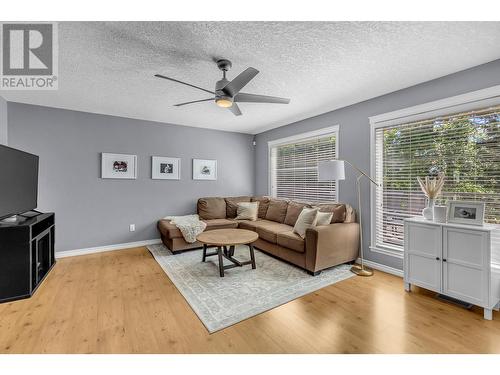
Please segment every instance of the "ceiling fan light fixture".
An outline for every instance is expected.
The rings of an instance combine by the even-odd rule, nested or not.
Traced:
[[[240,91],[260,72],[257,69],[250,67],[246,69],[230,81],[226,78],[226,74],[232,65],[230,61],[226,59],[218,59],[217,64],[218,68],[222,71],[223,77],[216,82],[214,92],[198,86],[156,73],[155,77],[168,80],[206,92],[213,95],[209,98],[174,104],[174,106],[179,107],[196,103],[215,101],[216,105],[222,108],[228,109],[236,116],[241,116],[242,113],[238,105],[240,103],[264,103],[289,104],[290,99],[263,95],[245,93]]]
[[[218,106],[224,108],[230,108],[232,105],[233,104],[231,100],[227,98],[217,98],[215,101]]]

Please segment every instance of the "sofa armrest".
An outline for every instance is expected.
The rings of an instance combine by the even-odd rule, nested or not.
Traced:
[[[172,227],[171,220],[165,219],[159,219],[157,223],[157,228],[162,236],[169,238],[169,229],[173,228]]]
[[[306,231],[305,245],[306,249],[306,269],[312,272],[314,272],[357,259],[359,250],[359,223],[335,223],[327,225],[309,228]]]

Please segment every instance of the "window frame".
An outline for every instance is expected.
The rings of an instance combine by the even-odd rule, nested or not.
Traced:
[[[305,132],[286,137],[268,141],[268,195],[274,199],[272,183],[273,179],[272,174],[272,149],[277,146],[284,145],[296,142],[301,142],[313,139],[331,136],[335,136],[335,153],[338,160],[339,156],[339,142],[340,126],[338,125],[331,126],[319,129],[313,131]],[[337,179],[335,182],[335,201],[338,202],[339,198],[339,184]]]
[[[376,167],[376,130],[380,128],[408,123],[461,112],[465,112],[500,105],[500,85],[499,85],[475,91],[410,107],[395,111],[369,117],[370,129],[370,174],[375,177]],[[370,250],[374,252],[398,258],[403,258],[405,254],[403,250],[387,246],[378,246],[376,243],[376,198],[377,188],[373,184],[370,189],[370,206],[371,210],[370,217]]]

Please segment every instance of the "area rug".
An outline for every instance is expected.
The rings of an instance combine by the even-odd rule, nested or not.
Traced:
[[[164,271],[187,301],[207,329],[211,333],[215,332],[327,286],[349,278],[353,276],[348,265],[342,265],[323,271],[319,276],[312,276],[301,269],[274,258],[255,249],[256,267],[253,271],[250,265],[226,270],[223,278],[219,277],[217,257],[209,257],[205,263],[202,262],[202,250],[194,250],[174,255],[162,244],[147,247]],[[238,246],[235,251],[235,258],[241,261],[249,260],[249,252],[247,246]]]

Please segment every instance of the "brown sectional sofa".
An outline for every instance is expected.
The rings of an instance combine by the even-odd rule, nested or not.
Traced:
[[[206,230],[229,228],[240,228],[254,231],[259,235],[259,239],[254,243],[255,247],[265,252],[302,268],[315,275],[324,269],[340,264],[353,261],[358,257],[359,243],[359,225],[355,220],[355,213],[352,207],[346,204],[318,204],[299,202],[263,197],[252,197],[245,196],[224,198],[218,197],[200,198],[196,208],[201,219],[208,224]],[[307,229],[305,239],[293,232],[293,227],[303,207],[312,205],[319,207],[320,211],[333,212],[333,218],[329,225],[315,227]],[[185,241],[179,229],[168,220],[163,219],[158,222],[158,227],[163,243],[174,253],[185,250],[197,248],[203,246],[198,242],[191,244]],[[258,221],[235,220],[237,202],[259,201]]]

